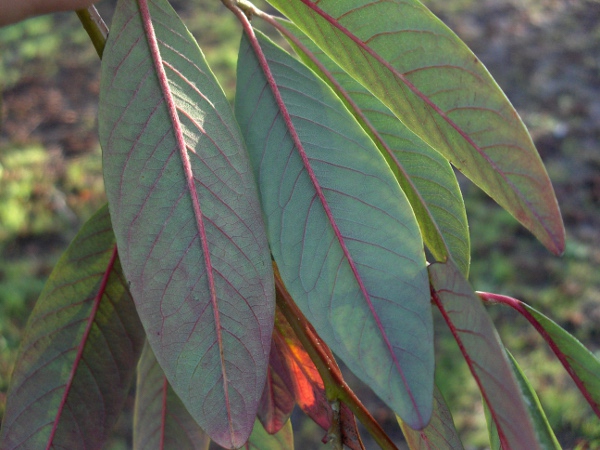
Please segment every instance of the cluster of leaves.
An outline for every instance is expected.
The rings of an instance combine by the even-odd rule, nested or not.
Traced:
[[[291,411],[296,404],[323,429],[334,447],[363,448],[354,417],[358,418],[382,448],[396,448],[345,383],[333,353],[394,411],[411,448],[462,448],[445,401],[434,385],[433,304],[442,313],[480,389],[489,418],[490,439],[494,448],[557,448],[558,444],[529,382],[501,343],[481,301],[502,302],[523,314],[549,343],[594,410],[600,416],[600,362],[576,340],[536,310],[512,298],[473,291],[467,282],[470,250],[466,213],[452,164],[499,203],[555,254],[564,251],[564,229],[550,181],[525,126],[489,73],[463,43],[417,0],[352,1],[270,0],[287,20],[268,15],[243,0],[223,0],[245,30],[239,50],[234,113],[195,41],[166,0],[119,0],[106,44],[101,24],[84,11],[79,13],[102,58],[99,128],[108,203],[83,227],[54,270],[30,318],[10,385],[0,439],[2,448],[98,448],[108,439],[137,370],[134,448],[207,448],[211,440],[226,448],[292,449]],[[296,53],[292,56],[253,28],[250,18],[268,23],[282,34]]]

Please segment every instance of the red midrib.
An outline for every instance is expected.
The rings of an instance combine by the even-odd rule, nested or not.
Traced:
[[[139,0],[139,4],[143,25],[148,41],[149,49],[174,131],[175,136],[182,163],[187,186],[193,206],[197,226],[201,241],[215,323],[215,329],[219,349],[222,373],[224,394],[231,442],[236,442],[230,405],[228,383],[225,362],[222,333],[222,328],[218,306],[215,282],[204,221],[203,215],[196,190],[192,168],[178,115],[177,108],[170,89],[166,73],[164,69],[157,38],[153,26],[151,17],[146,0]]]
[[[400,73],[392,66],[373,50],[365,44],[349,30],[340,24],[338,20],[327,13],[310,0],[298,0],[317,14],[350,39],[379,63],[385,67],[404,83],[406,87],[431,108],[473,148],[493,169],[513,191],[521,202],[526,205],[529,211],[546,232],[555,247],[555,251],[562,252],[564,249],[563,237],[555,235],[554,231],[549,228],[539,213],[517,187],[487,154],[474,141],[459,125],[449,118],[447,114],[433,102],[401,73]]]
[[[379,317],[375,310],[369,295],[356,266],[352,258],[322,190],[296,131],[268,64],[251,26],[244,14],[240,12],[237,16],[241,22],[257,57],[260,65],[275,98],[276,102],[307,172],[335,234],[339,244],[349,264],[360,290],[375,321],[394,364],[403,381],[405,389],[421,424],[425,424],[422,416],[404,373],[401,367]]]
[[[118,255],[116,245],[114,245],[110,259],[102,278],[101,284],[94,300],[93,305],[88,318],[86,327],[79,343],[76,356],[59,405],[48,441],[46,450],[51,448],[59,423],[78,369],[93,325],[98,311],[101,300],[104,294],[113,268]]]

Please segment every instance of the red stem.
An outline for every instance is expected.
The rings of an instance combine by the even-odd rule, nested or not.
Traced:
[[[483,292],[477,292],[478,296],[484,301],[490,303],[499,303],[510,306],[521,314],[524,318],[528,320],[531,324],[547,343],[556,356],[569,374],[597,416],[600,417],[600,406],[590,395],[582,379],[577,374],[569,362],[567,355],[565,355],[547,331],[531,313],[528,309],[525,308],[524,303],[517,299],[511,297],[498,294]]]

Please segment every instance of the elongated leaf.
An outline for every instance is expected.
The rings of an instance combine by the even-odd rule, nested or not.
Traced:
[[[511,367],[524,397],[527,408],[532,419],[537,438],[541,448],[547,450],[560,450],[561,447],[548,421],[535,391],[515,359],[510,352],[507,351]],[[500,442],[496,425],[492,419],[488,408],[484,400],[484,404],[488,426],[488,432],[490,436],[491,450],[501,450]]]
[[[100,136],[103,149],[105,183],[119,251],[122,256],[124,270],[151,346],[171,385],[200,426],[223,447],[240,447],[250,435],[265,382],[274,314],[274,290],[270,258],[255,184],[239,131],[224,95],[193,38],[165,0],[135,2],[122,0],[118,3],[103,59],[100,104]]]
[[[282,429],[277,434],[273,435],[266,432],[259,420],[256,420],[252,433],[248,441],[244,446],[244,450],[294,450],[293,432],[290,420],[288,420]]]
[[[83,227],[55,267],[28,321],[7,395],[7,400],[0,438],[0,449],[22,448],[27,449],[61,448],[68,449],[101,449],[125,402],[144,341],[144,333],[121,271],[107,207],[103,207]]]
[[[552,187],[540,158],[525,127],[514,109],[485,68],[461,40],[417,0],[394,0],[384,1],[362,0],[268,0],[289,18],[336,62],[353,77],[380,99],[407,127],[440,153],[493,198],[534,234],[551,252],[560,253],[564,250],[564,228]]]
[[[170,386],[148,343],[146,342],[138,366],[133,435],[133,443],[134,449],[144,450],[151,449],[201,450],[208,450],[210,439],[193,419],[179,398]]]
[[[432,320],[422,241],[412,209],[385,161],[372,142],[330,89],[303,65],[262,36],[252,49],[245,36],[239,50],[236,113],[247,143],[260,190],[272,252],[290,294],[324,340],[339,357],[389,405],[414,428],[424,427],[430,417],[433,377]],[[267,58],[259,63],[262,53],[261,46]],[[271,85],[266,81],[271,75],[275,79]],[[265,75],[267,63],[271,70]]]
[[[544,339],[561,362],[580,390],[598,417],[600,417],[600,360],[573,336],[553,321],[535,309],[525,303],[511,297],[490,293],[478,292],[479,296],[486,301],[502,303],[515,309],[527,319],[536,329]]]
[[[282,20],[278,22],[283,28],[284,35],[305,64],[312,68],[337,94],[364,129],[371,137],[389,163],[414,210],[425,242],[436,259],[443,262],[450,254],[465,276],[469,275],[470,249],[468,224],[462,195],[454,172],[448,161],[408,129],[403,123],[398,120],[388,108],[338,66],[303,33],[292,23]]]
[[[281,339],[278,339],[277,330],[274,330],[273,334],[267,379],[257,414],[264,428],[269,434],[273,434],[277,432],[282,428],[289,418],[296,403],[293,391],[293,384],[291,376],[284,353],[285,349],[281,348]]]
[[[497,427],[501,442],[505,449],[536,449],[540,447],[519,386],[515,379],[505,352],[492,322],[480,301],[454,264],[450,260],[447,264],[435,263],[428,267],[434,295],[434,301],[440,310],[456,340],[490,410]]]
[[[429,424],[422,431],[416,431],[406,426],[399,417],[398,420],[408,445],[411,450],[463,450],[463,446],[453,422],[452,416],[443,396],[437,387],[434,388],[434,398],[432,418]]]

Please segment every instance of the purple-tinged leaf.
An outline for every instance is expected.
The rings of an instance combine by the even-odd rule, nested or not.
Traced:
[[[272,267],[255,183],[239,130],[227,101],[195,41],[166,0],[141,1],[120,0],[116,9],[109,38],[103,56],[99,115],[106,190],[123,269],[152,349],[172,387],[199,425],[221,446],[233,448],[243,445],[251,433],[266,377],[274,315],[274,293]]]
[[[294,448],[293,432],[291,422],[288,420],[284,426],[274,435],[269,434],[262,426],[259,420],[257,418],[252,433],[248,441],[242,448],[245,450],[293,450]]]
[[[449,327],[490,410],[497,427],[501,443],[505,450],[540,449],[534,429],[519,386],[514,376],[503,346],[493,324],[481,302],[452,261],[447,263],[434,263],[428,267],[432,288],[432,297]]]
[[[270,434],[274,434],[282,428],[289,418],[296,404],[293,392],[293,384],[291,376],[284,353],[285,349],[281,347],[285,342],[278,338],[278,332],[274,329],[266,384],[261,399],[257,416],[266,431]]]
[[[573,336],[553,321],[535,309],[525,303],[511,297],[491,293],[477,292],[484,301],[501,303],[509,306],[518,311],[523,317],[529,321],[548,344],[567,371],[592,408],[595,414],[600,418],[600,361]]]
[[[259,186],[272,253],[290,294],[321,337],[358,377],[368,384],[387,404],[415,428],[423,428],[430,418],[433,383],[433,336],[430,300],[422,239],[410,204],[380,152],[332,91],[306,67],[263,37],[251,44],[245,36],[239,49],[236,115],[244,133]]]
[[[507,351],[511,367],[524,397],[527,408],[532,419],[534,428],[541,448],[545,450],[560,450],[561,448],[543,410],[537,395],[527,378],[510,352]],[[500,440],[498,434],[497,428],[491,416],[489,406],[483,401],[490,440],[490,446],[491,450],[501,450]]]
[[[434,392],[432,417],[430,423],[423,430],[419,431],[414,430],[406,426],[398,416],[398,420],[408,445],[411,450],[463,450],[463,446],[455,427],[451,413],[442,394],[436,386]]]
[[[138,450],[157,449],[192,450],[208,450],[210,442],[208,435],[200,428],[170,386],[149,345],[146,342],[138,365],[133,433],[133,448]]]
[[[53,270],[28,321],[8,391],[6,407],[0,435],[0,449],[48,449],[52,448],[75,449],[99,449],[103,447],[127,397],[144,341],[144,333],[121,271],[107,206],[103,207],[82,228]]]
[[[344,70],[381,100],[408,128],[445,157],[525,226],[552,252],[561,254],[564,249],[564,228],[553,189],[541,160],[523,123],[506,97],[480,61],[457,36],[417,0],[392,0],[384,1],[362,0],[267,0],[286,15]]]
[[[303,61],[333,89],[381,151],[390,166],[413,208],[425,243],[437,261],[445,261],[450,254],[463,273],[468,276],[470,259],[470,242],[468,226],[464,203],[455,173],[447,160],[412,132],[382,103],[367,90],[346,73],[293,24],[284,20],[275,21],[267,15],[266,20],[276,25]]]

